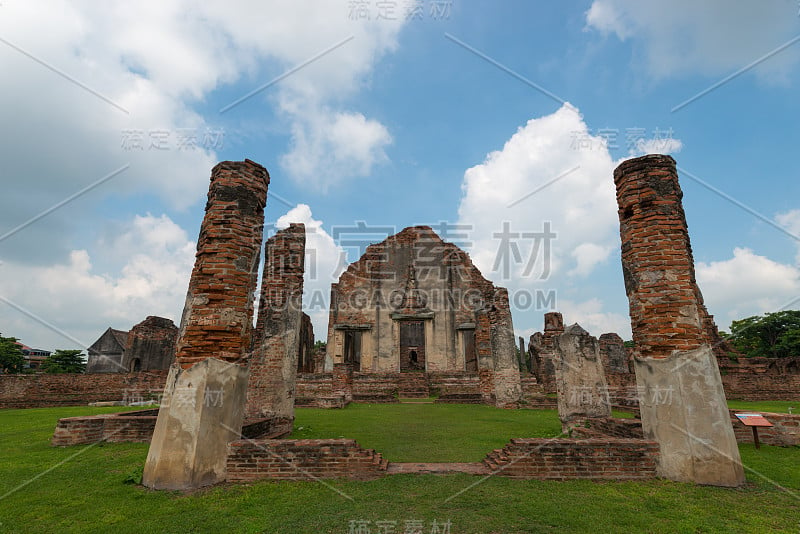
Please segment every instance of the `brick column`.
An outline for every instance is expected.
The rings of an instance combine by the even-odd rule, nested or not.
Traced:
[[[249,160],[242,162],[223,162],[213,167],[205,216],[201,226],[194,269],[190,280],[176,348],[176,362],[170,369],[143,474],[143,485],[155,489],[186,490],[224,481],[228,443],[239,437],[243,419],[248,377],[247,369],[237,364],[250,349],[253,306],[269,176],[265,168]]]
[[[635,366],[645,437],[658,441],[661,448],[659,471],[661,475],[675,480],[725,486],[737,486],[744,483],[744,474],[729,417],[717,361],[712,352],[709,324],[713,324],[706,311],[695,277],[694,265],[675,162],[670,156],[649,155],[622,162],[614,172],[622,246],[622,268],[629,304],[634,344]]]
[[[295,388],[302,318],[302,300],[305,250],[305,229],[303,224],[292,223],[289,227],[278,232],[265,243],[265,258],[257,323],[253,338],[253,350],[249,365],[250,375],[247,397],[246,417],[264,417],[273,416],[294,419]]]
[[[264,167],[248,159],[243,162],[223,161],[213,168],[204,217],[199,234],[195,264],[190,281],[176,348],[176,359],[184,369],[208,357],[213,357],[230,362],[236,362],[249,350],[252,332],[253,296],[256,288],[269,175]]]

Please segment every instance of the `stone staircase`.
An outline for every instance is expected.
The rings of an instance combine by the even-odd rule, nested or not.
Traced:
[[[422,371],[414,371],[412,372],[404,372],[400,373],[398,385],[399,398],[428,398],[430,395],[430,387],[427,375]]]
[[[363,457],[369,459],[373,467],[378,471],[386,472],[388,469],[389,461],[384,458],[383,457],[380,452],[378,452],[373,449],[362,450]]]
[[[496,449],[489,453],[483,460],[483,464],[492,474],[500,470],[510,462],[508,447],[508,445],[502,449]]]

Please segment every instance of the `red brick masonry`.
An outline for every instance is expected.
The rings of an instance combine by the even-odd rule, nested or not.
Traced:
[[[586,479],[619,480],[650,479],[656,477],[656,464],[659,453],[658,443],[636,439],[604,438],[580,439],[561,439],[521,438],[512,440],[502,449],[495,450],[487,456],[484,462],[496,475],[517,478],[531,478],[553,480]]]
[[[86,405],[91,402],[110,401],[130,401],[157,399],[163,391],[167,370],[132,373],[66,374],[8,375],[0,375],[0,409],[11,408],[25,408]]]
[[[347,478],[364,480],[378,478],[385,475],[388,462],[373,450],[362,449],[353,439],[317,439],[313,440],[241,440],[230,443],[227,465],[227,481],[246,481],[264,479],[303,480],[312,480],[316,478]]]
[[[67,446],[103,442],[150,442],[155,428],[158,412],[158,408],[139,411],[63,418],[58,421],[51,443],[52,446]],[[275,438],[288,435],[292,429],[292,421],[285,418],[264,418],[245,421],[241,432],[243,436],[251,439],[258,438]]]

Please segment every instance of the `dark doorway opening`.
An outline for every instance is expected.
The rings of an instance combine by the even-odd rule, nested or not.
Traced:
[[[351,364],[354,370],[360,370],[361,344],[361,331],[349,330],[344,332],[344,363]]]
[[[404,321],[400,323],[400,372],[425,370],[425,342],[424,325],[423,321]]]
[[[477,353],[475,347],[475,331],[471,329],[467,330],[462,330],[462,341],[464,349],[465,369],[466,372],[477,373],[478,369]]]

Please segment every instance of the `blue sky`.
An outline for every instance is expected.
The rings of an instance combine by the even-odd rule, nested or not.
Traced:
[[[621,272],[612,170],[622,159],[648,152],[672,153],[678,163],[699,282],[709,308],[723,330],[736,318],[800,305],[800,219],[796,121],[800,115],[800,6],[796,1],[669,3],[612,0],[576,2],[401,1],[231,2],[207,5],[187,0],[141,4],[4,0],[0,7],[2,169],[0,173],[0,332],[42,349],[71,348],[91,344],[107,326],[126,330],[152,313],[179,321],[212,165],[219,160],[251,158],[267,167],[272,177],[266,214],[269,225],[306,222],[313,273],[307,273],[306,296],[318,338],[324,338],[329,287],[343,259],[354,262],[360,251],[347,240],[377,241],[411,224],[457,225],[477,266],[516,299],[515,330],[526,337],[542,327],[542,314],[554,308],[597,335],[610,330],[631,336]],[[531,252],[546,222],[555,234],[549,258]],[[504,243],[496,236],[505,226],[520,236]],[[365,235],[350,231],[361,221],[373,232]]]

